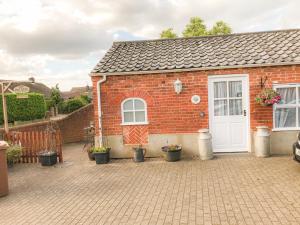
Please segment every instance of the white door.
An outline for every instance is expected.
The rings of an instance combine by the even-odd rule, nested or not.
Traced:
[[[208,84],[209,88],[209,114],[210,130],[212,137],[213,148],[214,152],[235,152],[248,151],[248,140],[249,136],[248,119],[248,100],[249,102],[248,78],[245,74],[241,76],[223,76],[219,77],[215,76],[209,78]]]

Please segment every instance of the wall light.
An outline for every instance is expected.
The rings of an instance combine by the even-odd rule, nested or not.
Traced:
[[[175,91],[177,94],[181,93],[182,89],[182,83],[177,77],[177,79],[174,83],[174,87]]]

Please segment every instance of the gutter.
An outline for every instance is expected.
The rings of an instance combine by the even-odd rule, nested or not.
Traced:
[[[103,141],[102,124],[102,117],[101,100],[101,94],[100,90],[101,92],[100,86],[102,82],[103,84],[106,80],[106,75],[104,75],[103,74],[102,79],[101,79],[97,81],[97,92],[98,108],[98,119],[99,125],[98,123],[99,127],[98,129],[99,133],[99,146],[102,147],[103,145]]]
[[[94,72],[90,74],[91,77],[96,76],[103,75],[109,76],[126,75],[142,75],[162,73],[178,73],[183,72],[204,71],[222,70],[227,69],[237,69],[256,68],[265,67],[286,66],[291,66],[300,65],[300,62],[282,62],[278,63],[258,64],[239,65],[227,66],[203,67],[197,68],[167,69],[143,71],[135,71],[115,72]]]

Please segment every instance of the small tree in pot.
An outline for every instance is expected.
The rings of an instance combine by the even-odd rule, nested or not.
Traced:
[[[51,166],[56,164],[57,162],[57,155],[56,151],[48,150],[43,151],[39,152],[38,157],[39,155],[39,162],[40,162],[42,166]]]
[[[7,164],[9,168],[13,167],[13,164],[17,162],[20,158],[22,153],[22,147],[20,145],[16,144],[10,144],[7,150],[6,151],[7,160]]]
[[[165,154],[165,157],[166,161],[172,162],[177,161],[179,161],[181,159],[181,155],[182,147],[178,145],[168,145],[163,147],[162,146],[162,150]]]
[[[96,164],[105,164],[109,162],[110,158],[110,151],[111,149],[107,147],[103,147],[105,146],[101,147],[92,147],[92,151],[95,158]]]
[[[135,147],[133,148],[134,154],[133,160],[136,162],[144,162],[144,157],[146,153],[146,148],[143,148],[142,145],[137,146],[139,147]]]

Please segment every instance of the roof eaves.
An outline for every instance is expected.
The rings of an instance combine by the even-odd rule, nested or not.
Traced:
[[[228,69],[247,68],[264,67],[281,66],[285,66],[300,65],[300,62],[283,62],[281,63],[258,64],[241,65],[229,66],[224,66],[210,67],[192,68],[182,69],[162,70],[143,71],[113,72],[103,72],[105,73],[100,72],[96,72],[90,73],[90,76],[104,76],[102,75],[108,76],[127,75],[145,75],[149,74],[166,73],[186,72],[200,71],[207,70],[215,70]]]

